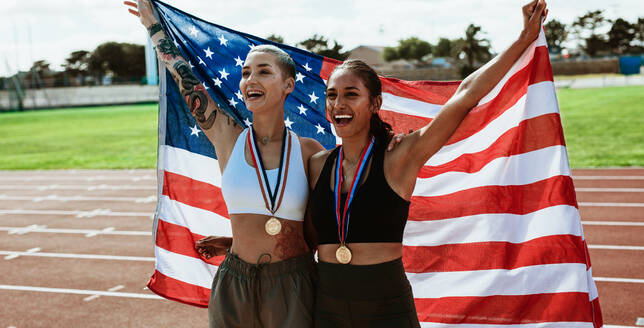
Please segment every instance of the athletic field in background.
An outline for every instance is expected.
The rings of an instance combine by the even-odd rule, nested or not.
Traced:
[[[154,104],[135,105],[12,112],[0,114],[0,170],[45,169],[97,169],[152,168],[156,166],[157,122],[158,105]],[[644,86],[632,86],[595,89],[561,89],[557,91],[571,167],[576,168],[630,166],[644,166]]]
[[[157,104],[82,108],[4,113],[0,114],[0,261],[0,298],[5,300],[0,307],[0,327],[201,327],[207,325],[207,310],[162,299],[144,287],[154,269],[154,245],[151,232],[156,199]],[[584,167],[644,166],[644,86],[594,89],[559,89],[558,94],[571,166],[578,168],[572,171],[584,234],[588,245],[606,328],[635,328],[644,322],[644,309],[640,300],[644,290],[644,263],[641,259],[644,248],[644,168],[606,169],[578,169]],[[130,170],[110,170],[118,168],[143,168]]]

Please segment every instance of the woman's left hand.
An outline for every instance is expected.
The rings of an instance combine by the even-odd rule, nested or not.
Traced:
[[[387,151],[392,151],[398,144],[402,142],[402,139],[407,135],[404,133],[402,133],[394,135],[393,131],[391,131],[390,134],[392,136],[387,148]],[[412,132],[414,131],[410,131],[410,133]]]
[[[548,12],[547,5],[545,0],[535,0],[522,7],[524,25],[523,30],[521,34],[520,39],[528,43],[532,43],[538,36],[541,29],[542,15],[544,19]]]

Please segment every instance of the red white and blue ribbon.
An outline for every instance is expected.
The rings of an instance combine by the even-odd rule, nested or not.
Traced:
[[[369,143],[363,150],[355,172],[353,180],[345,202],[344,208],[341,216],[340,209],[341,189],[343,178],[342,172],[343,152],[342,146],[340,146],[339,154],[337,160],[335,172],[335,211],[340,244],[344,244],[348,233],[350,207],[367,163],[368,163],[372,153],[375,142],[375,137],[372,137]]]
[[[270,184],[266,172],[260,152],[257,145],[254,130],[251,126],[247,135],[247,140],[253,161],[258,181],[267,210],[273,214],[277,211],[281,203],[287,179],[289,162],[291,147],[291,135],[285,128],[282,142],[281,155],[278,174],[276,181],[276,185],[274,190],[271,190]],[[280,195],[277,201],[278,190]],[[284,150],[288,148],[288,152]]]

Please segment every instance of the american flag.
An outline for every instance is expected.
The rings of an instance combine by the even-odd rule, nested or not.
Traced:
[[[602,318],[568,162],[544,31],[489,94],[469,113],[449,142],[429,160],[419,174],[403,239],[404,265],[413,289],[418,316],[422,327],[563,327],[567,328],[602,327]],[[207,235],[231,236],[231,229],[221,191],[221,178],[214,149],[189,112],[170,74],[163,67],[160,86],[158,169],[159,195],[154,227],[156,267],[147,287],[163,297],[192,305],[207,307],[212,279],[223,258],[202,259],[194,249],[195,241]],[[285,124],[300,136],[313,137],[329,149],[338,143],[325,116],[324,101],[325,82],[337,61],[210,23],[158,1],[152,0],[161,23],[218,105],[243,126],[250,123],[251,115],[245,108],[238,86],[242,64],[249,50],[258,44],[273,44],[288,52],[297,64],[296,88],[285,103]],[[381,116],[400,132],[418,128],[430,122],[457,88],[460,82],[405,81],[381,77],[383,88]]]

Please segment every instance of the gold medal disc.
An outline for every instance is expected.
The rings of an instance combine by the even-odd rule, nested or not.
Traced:
[[[265,229],[268,234],[272,236],[279,234],[281,230],[281,223],[277,218],[273,217],[272,217],[266,222],[265,227]]]
[[[341,245],[336,251],[336,258],[338,262],[342,264],[349,264],[352,258],[352,254],[349,248],[344,245]]]

